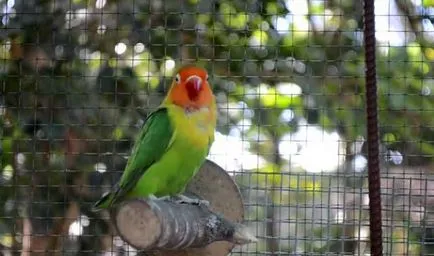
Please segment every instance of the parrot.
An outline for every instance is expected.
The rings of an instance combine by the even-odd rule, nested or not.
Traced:
[[[209,82],[209,78],[207,70],[201,67],[193,65],[183,65],[176,73],[172,81],[170,88],[161,104],[147,116],[140,132],[135,141],[129,158],[119,181],[111,190],[103,195],[93,206],[93,211],[110,208],[115,204],[124,200],[134,198],[147,198],[165,200],[174,200],[179,203],[210,205],[206,200],[195,199],[182,195],[188,183],[196,174],[208,155],[213,142],[217,120],[216,100]]]

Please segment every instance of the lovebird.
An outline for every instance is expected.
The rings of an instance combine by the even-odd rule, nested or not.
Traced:
[[[208,72],[203,68],[191,65],[187,65],[180,68],[173,79],[170,89],[159,107],[148,115],[144,123],[141,131],[135,142],[131,153],[119,182],[113,188],[94,204],[93,211],[109,208],[120,201],[127,199],[140,197],[165,200],[169,199],[180,203],[209,204],[204,200],[198,200],[182,195],[187,185],[197,172],[208,156],[210,148],[214,140],[217,114],[215,97],[208,81]]]

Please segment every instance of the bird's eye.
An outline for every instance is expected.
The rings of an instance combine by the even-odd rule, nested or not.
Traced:
[[[175,81],[178,83],[180,83],[181,78],[180,75],[181,74],[177,74],[175,77]]]

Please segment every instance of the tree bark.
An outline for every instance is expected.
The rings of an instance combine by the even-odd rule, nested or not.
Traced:
[[[255,236],[249,233],[244,225],[240,224],[244,217],[243,201],[238,187],[230,175],[223,169],[211,161],[207,160],[187,187],[185,195],[191,197],[207,200],[210,204],[209,208],[201,206],[185,204],[180,204],[170,201],[143,199],[134,199],[126,201],[111,212],[112,223],[117,227],[118,235],[133,247],[142,251],[141,255],[152,256],[225,256],[229,254],[235,245],[257,241]]]
[[[121,237],[129,244],[137,249],[149,251],[150,250],[176,250],[190,248],[199,248],[204,247],[216,241],[227,241],[236,244],[243,244],[256,241],[255,237],[249,233],[244,225],[231,222],[220,215],[211,211],[207,207],[188,204],[179,204],[175,202],[145,199],[132,199],[120,205],[112,215],[113,220]]]

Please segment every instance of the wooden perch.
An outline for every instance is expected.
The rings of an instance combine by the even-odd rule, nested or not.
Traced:
[[[243,219],[243,206],[240,192],[231,177],[221,168],[210,161],[206,161],[196,176],[188,186],[186,195],[209,201],[210,207],[187,204],[180,204],[173,201],[168,201],[145,199],[134,199],[126,201],[116,207],[111,213],[111,217],[121,238],[126,242],[137,249],[145,251],[145,255],[180,256],[195,255],[220,256],[227,255],[236,244],[243,244],[257,241],[255,237],[247,231],[246,227],[240,223]]]
[[[148,250],[160,249],[167,250],[204,247],[213,242],[218,241],[227,241],[237,244],[244,244],[256,241],[256,238],[248,232],[245,226],[231,222],[218,214],[212,212],[205,207],[158,200],[147,200],[138,199],[128,201],[120,206],[117,212],[115,221],[119,232],[126,242],[137,249]]]

